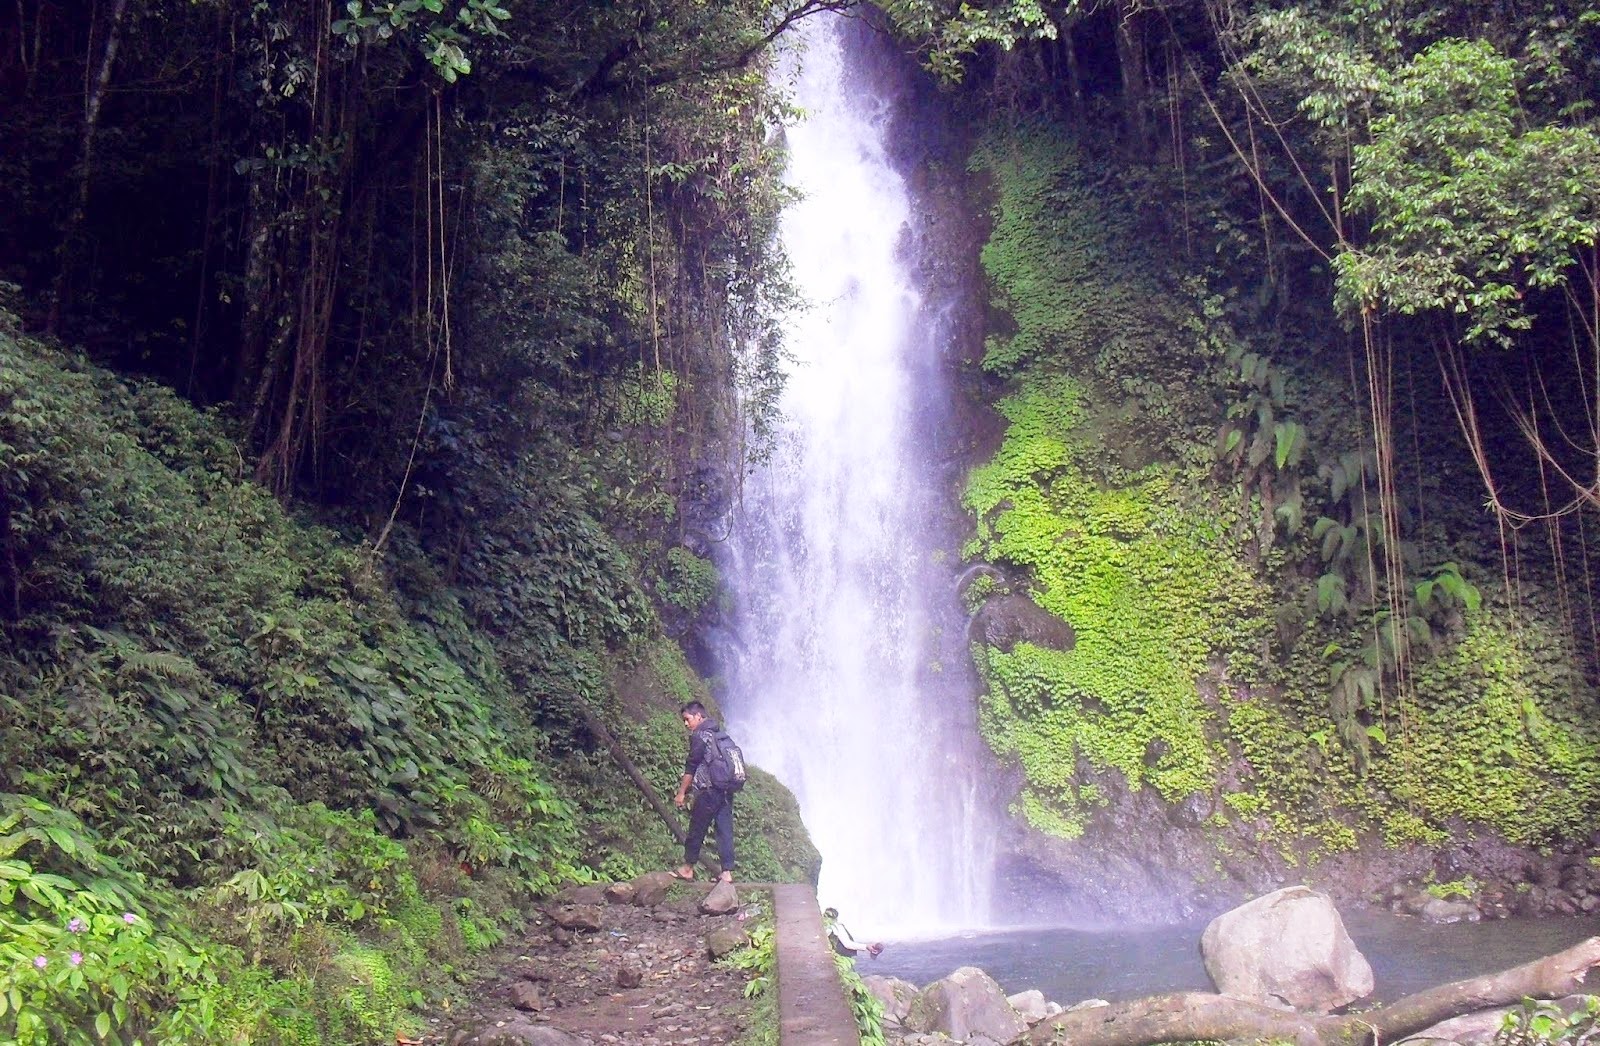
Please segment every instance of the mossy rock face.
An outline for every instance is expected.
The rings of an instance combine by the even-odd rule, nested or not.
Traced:
[[[1333,570],[1314,521],[1341,511],[1325,464],[1371,437],[1339,396],[1341,377],[1320,372],[1302,347],[1282,344],[1282,331],[1256,329],[1180,257],[1157,258],[1139,245],[1137,180],[1075,147],[1071,130],[1033,125],[992,130],[973,152],[993,222],[982,256],[993,305],[983,371],[1001,380],[994,412],[1006,422],[999,445],[970,471],[962,500],[973,524],[959,596],[974,616],[968,633],[982,685],[979,728],[995,753],[1018,772],[1011,810],[1022,825],[1007,854],[1025,878],[1052,879],[1087,905],[1129,911],[1121,884],[1141,884],[1178,912],[1288,881],[1337,875],[1373,889],[1426,870],[1451,838],[1491,837],[1522,851],[1585,840],[1600,822],[1600,734],[1584,646],[1556,616],[1569,591],[1530,564],[1509,592],[1498,545],[1479,543],[1466,526],[1412,532],[1418,560],[1471,576],[1474,597],[1431,619],[1401,673],[1375,654],[1386,595],[1350,612],[1325,601],[1321,580]],[[1247,457],[1229,456],[1217,433],[1241,415],[1236,361],[1253,359],[1257,386],[1281,366],[1277,413]],[[1352,703],[1334,685],[1348,665],[1375,664],[1372,692]],[[1478,509],[1441,493],[1430,514],[1466,518]],[[1441,584],[1405,578],[1421,605]],[[1311,444],[1301,465],[1295,449],[1303,427]],[[1480,849],[1471,867],[1493,871]],[[1194,884],[1170,893],[1179,872]]]

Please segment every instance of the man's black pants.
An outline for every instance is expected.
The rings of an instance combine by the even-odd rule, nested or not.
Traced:
[[[734,865],[732,794],[711,787],[696,794],[685,842],[685,864],[692,867],[698,862],[707,831],[714,821],[722,870],[732,872]]]

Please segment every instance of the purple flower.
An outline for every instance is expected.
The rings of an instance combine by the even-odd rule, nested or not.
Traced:
[[[81,952],[74,951],[70,954],[69,959],[72,965],[75,966],[81,965],[83,961],[83,956]]]
[[[85,930],[86,926],[84,922],[81,918],[74,918],[69,921],[67,928],[69,932],[76,934],[81,933]]]
[[[137,916],[133,913],[127,912],[122,916],[124,923],[131,925],[137,922]]]
[[[46,967],[48,961],[46,957],[42,955],[34,957],[33,964],[36,968],[42,969]]]

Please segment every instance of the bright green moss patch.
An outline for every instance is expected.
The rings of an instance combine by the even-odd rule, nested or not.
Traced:
[[[1196,682],[1225,651],[1237,658],[1265,640],[1267,592],[1233,548],[1213,515],[1187,503],[1176,472],[1151,465],[1113,485],[1089,473],[1084,461],[1092,452],[1081,432],[1083,390],[1068,379],[1054,376],[1023,379],[1020,392],[1000,405],[1011,426],[995,459],[972,474],[965,502],[981,522],[968,553],[1028,570],[1036,603],[1073,625],[1077,644],[1066,653],[1020,644],[1010,652],[987,648],[979,662],[989,690],[982,723],[996,751],[1018,758],[1030,782],[1022,808],[1035,825],[1069,835],[1079,824],[1078,758],[1096,769],[1119,769],[1133,787],[1153,786],[1168,800],[1212,788],[1221,753],[1207,734],[1214,715],[1200,697]]]

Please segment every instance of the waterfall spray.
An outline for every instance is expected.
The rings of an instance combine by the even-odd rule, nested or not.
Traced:
[[[725,561],[739,643],[726,660],[724,703],[748,755],[791,787],[824,861],[818,897],[840,908],[856,928],[907,935],[986,924],[993,847],[980,778],[964,626],[954,595],[954,551],[936,523],[953,492],[939,489],[927,441],[919,437],[920,390],[940,341],[935,315],[907,269],[904,244],[913,202],[886,152],[889,104],[853,64],[852,29],[843,19],[818,20],[806,30],[796,90],[806,117],[788,130],[789,180],[803,195],[782,221],[783,241],[809,309],[795,317],[786,346],[794,359],[782,405],[784,422],[771,460],[750,479]]]

